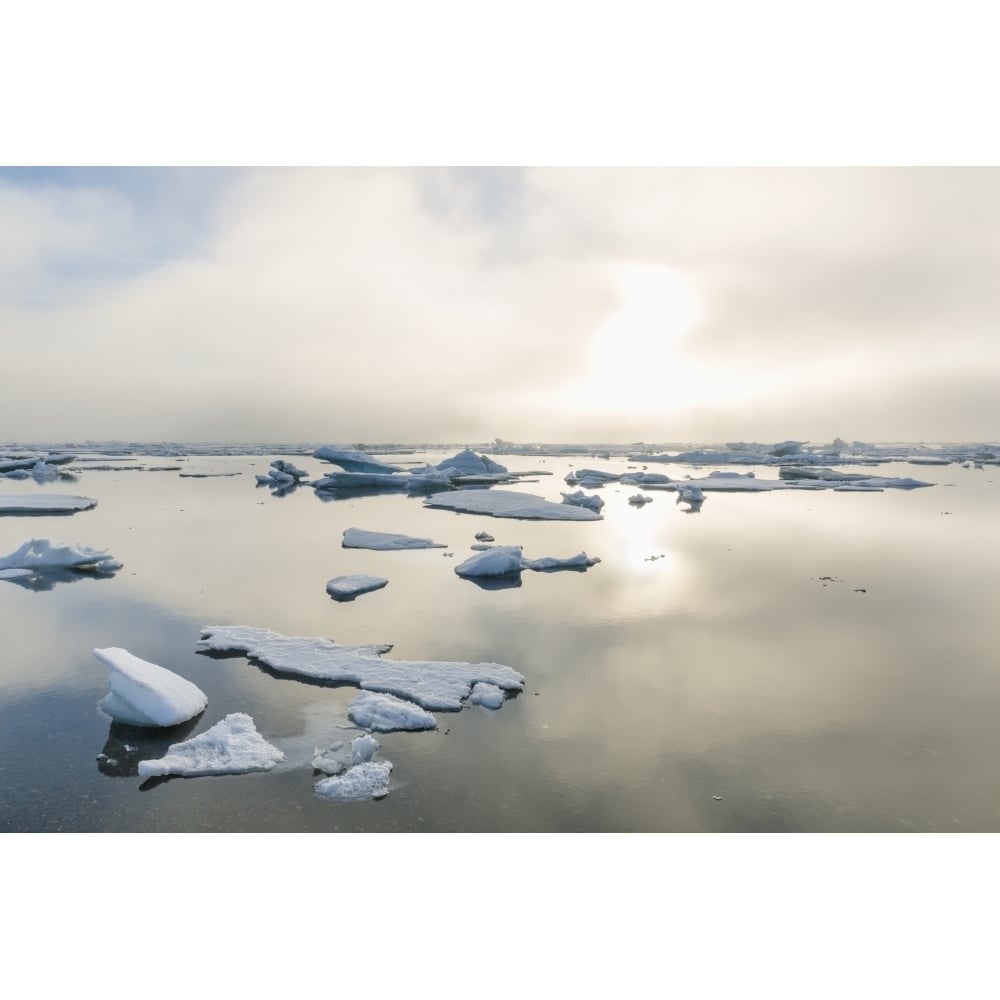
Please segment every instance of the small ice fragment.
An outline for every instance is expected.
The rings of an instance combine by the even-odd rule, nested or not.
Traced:
[[[352,701],[348,711],[349,718],[357,725],[370,730],[381,732],[404,730],[416,731],[436,728],[436,719],[431,713],[410,702],[385,694],[379,694],[368,691],[361,691]]]
[[[370,734],[365,734],[354,739],[351,744],[352,763],[355,765],[371,760],[375,753],[381,748],[381,744]]]
[[[475,534],[475,539],[480,542],[486,543],[495,541],[495,539],[492,535],[485,531],[480,531]]]
[[[359,595],[383,588],[389,581],[385,578],[362,574],[335,577],[327,582],[326,589],[329,595],[334,599],[340,601],[350,600]]]
[[[171,775],[196,776],[230,774],[269,770],[284,758],[284,753],[264,740],[255,727],[251,717],[243,713],[232,713],[206,731],[186,741],[170,746],[163,758],[138,762],[139,776]]]
[[[392,765],[390,761],[366,761],[352,767],[342,774],[329,777],[321,780],[314,785],[315,793],[321,797],[340,801],[374,799],[382,798],[389,793],[389,781]]]
[[[475,704],[492,709],[497,709],[501,707],[505,699],[503,691],[495,685],[480,682],[474,686],[468,700],[470,704]]]

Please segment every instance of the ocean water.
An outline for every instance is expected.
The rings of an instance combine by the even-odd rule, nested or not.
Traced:
[[[98,499],[96,509],[70,516],[0,517],[0,555],[35,536],[107,549],[126,566],[112,579],[79,578],[38,591],[0,580],[0,830],[14,831],[998,831],[1000,823],[994,766],[1000,755],[1000,668],[996,632],[1000,578],[1000,470],[884,463],[877,473],[931,480],[933,488],[879,493],[785,492],[709,495],[700,513],[685,514],[665,492],[640,510],[626,503],[635,487],[607,485],[602,522],[512,521],[423,508],[421,498],[390,494],[322,500],[307,486],[280,498],[253,484],[274,457],[289,457],[315,477],[329,467],[302,455],[139,457],[131,464],[238,475],[191,479],[175,471],[81,471],[73,484],[0,481],[0,493],[77,493]],[[394,762],[390,795],[378,801],[336,803],[314,795],[313,751],[341,738],[354,688],[305,682],[234,657],[209,657],[195,650],[204,625],[247,625],[352,644],[391,643],[393,659],[497,660],[525,675],[525,690],[495,711],[479,707],[438,715],[436,732],[380,734],[381,758]],[[207,692],[209,707],[197,721],[166,734],[115,725],[96,708],[107,689],[107,674],[91,650],[116,645],[185,676]],[[286,762],[268,773],[143,782],[134,765],[235,711],[250,713],[263,737],[286,752]],[[603,560],[586,572],[524,573],[519,586],[487,590],[453,573],[481,529],[535,557],[586,552]],[[502,457],[510,469],[550,472],[515,488],[557,500],[573,465],[625,471],[624,459]],[[448,548],[397,552],[344,550],[341,533],[351,526],[433,537]],[[387,576],[385,589],[339,604],[325,594],[326,580],[349,572]],[[675,477],[711,471],[650,465]],[[444,452],[404,455],[406,461],[440,461]]]

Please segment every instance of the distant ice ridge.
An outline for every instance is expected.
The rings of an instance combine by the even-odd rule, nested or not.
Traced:
[[[97,500],[81,496],[50,494],[23,494],[19,495],[0,495],[0,515],[9,514],[70,514],[90,509],[97,505]]]
[[[0,579],[11,579],[34,575],[40,572],[65,569],[102,575],[109,575],[122,568],[123,563],[115,559],[105,550],[99,550],[79,545],[53,545],[48,539],[30,539],[9,555],[0,558]]]
[[[603,519],[598,512],[568,503],[555,503],[534,495],[504,490],[470,489],[447,493],[435,494],[424,499],[424,506],[504,518],[587,521]]]
[[[280,672],[336,682],[352,683],[365,690],[395,695],[430,710],[456,711],[462,708],[474,685],[479,682],[494,684],[506,692],[523,691],[524,677],[510,667],[491,662],[477,663],[438,661],[397,661],[380,659],[392,646],[344,646],[325,638],[292,637],[251,626],[203,626],[199,650],[205,652],[242,652]]]
[[[186,777],[243,773],[269,770],[284,759],[284,753],[264,740],[257,730],[251,717],[243,713],[232,713],[204,732],[188,740],[170,746],[163,758],[138,762],[139,776],[180,775]]]
[[[584,552],[567,558],[544,557],[536,559],[524,559],[521,546],[497,546],[479,552],[454,568],[456,574],[463,577],[495,577],[517,574],[526,569],[538,571],[550,571],[564,569],[582,570],[601,562],[599,558],[590,557]]]
[[[379,550],[402,550],[409,549],[442,548],[446,547],[444,543],[437,543],[430,539],[414,537],[401,534],[372,531],[352,527],[344,530],[342,544],[343,548],[361,548]]]
[[[362,574],[356,574],[337,577],[328,581],[326,587],[328,594],[334,599],[340,601],[349,601],[362,594],[377,590],[386,586],[389,581],[385,578]]]
[[[138,726],[170,727],[185,722],[201,713],[207,707],[207,696],[193,683],[162,667],[139,658],[122,648],[110,647],[93,651],[96,658],[111,670],[109,681],[111,691],[100,703],[100,709],[117,721]]]

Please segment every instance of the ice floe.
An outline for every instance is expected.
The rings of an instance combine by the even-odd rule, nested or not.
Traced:
[[[361,691],[352,701],[348,710],[348,717],[357,725],[370,730],[380,732],[405,731],[418,731],[436,728],[437,724],[434,715],[410,701],[388,694],[382,694],[369,691]]]
[[[241,652],[279,672],[334,682],[355,684],[364,690],[396,695],[431,710],[458,711],[476,682],[492,683],[509,693],[523,690],[524,676],[509,667],[495,662],[473,663],[442,661],[409,661],[380,659],[392,646],[356,646],[342,645],[325,638],[287,636],[267,630],[244,626],[204,626],[199,651],[224,653]]]
[[[323,446],[313,451],[313,457],[339,466],[346,471],[362,473],[393,473],[402,471],[400,467],[383,462],[361,451],[353,449],[338,448],[333,446]]]
[[[586,494],[582,490],[578,490],[572,493],[560,493],[563,499],[562,503],[584,507],[599,513],[605,504],[604,500],[600,496],[593,494]]]
[[[484,683],[477,683],[473,688],[468,699],[468,703],[482,706],[491,709],[496,709],[500,708],[504,700],[503,692],[497,686]]]
[[[517,574],[526,569],[537,571],[549,571],[565,569],[582,570],[601,562],[599,558],[589,557],[584,551],[569,558],[543,557],[536,559],[526,559],[520,546],[496,546],[489,549],[479,552],[455,567],[455,574],[464,577],[498,577]]]
[[[143,777],[175,775],[188,777],[244,773],[269,770],[284,759],[284,753],[266,741],[258,732],[251,717],[243,713],[232,713],[204,732],[188,740],[172,745],[162,758],[138,762],[138,774]]]
[[[430,539],[411,536],[401,534],[372,531],[352,527],[344,530],[342,544],[343,548],[359,548],[379,550],[399,550],[437,548],[445,548],[446,544],[435,542]]]
[[[635,506],[641,507],[648,503],[652,502],[653,498],[645,496],[641,494],[635,494],[628,498],[628,503]]]
[[[122,568],[123,563],[113,558],[109,552],[80,545],[53,545],[48,539],[30,539],[9,555],[0,557],[0,578],[14,579],[15,571],[18,577],[54,570],[70,570],[101,575],[110,575]]]
[[[117,721],[137,726],[169,727],[185,722],[201,713],[207,707],[207,697],[197,686],[169,670],[139,658],[122,648],[110,647],[93,651],[96,658],[111,670],[109,680],[110,692],[100,703],[100,709]]]
[[[457,476],[500,475],[508,473],[508,468],[484,455],[478,455],[472,450],[467,448],[453,456],[438,463],[436,469],[450,476]]]
[[[340,801],[379,799],[388,794],[392,762],[380,760],[362,762],[351,767],[342,774],[334,775],[318,781],[314,786],[315,793],[324,798]]]
[[[555,503],[535,495],[505,490],[469,489],[446,493],[435,494],[424,499],[424,505],[433,508],[447,509],[459,512],[485,515],[503,518],[586,521],[603,519],[600,514],[587,508],[564,503]]]
[[[58,514],[70,514],[91,509],[97,505],[97,500],[80,496],[52,494],[22,494],[18,495],[0,495],[0,515],[13,514],[45,515]]]
[[[362,594],[374,591],[385,587],[389,581],[385,578],[362,574],[356,574],[336,577],[328,581],[326,585],[327,593],[336,601],[349,601]]]

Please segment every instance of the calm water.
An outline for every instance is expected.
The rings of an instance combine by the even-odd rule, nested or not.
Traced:
[[[1000,831],[1000,801],[993,775],[1000,753],[1000,670],[995,633],[1000,577],[1000,470],[886,464],[881,472],[935,481],[933,489],[876,493],[789,492],[752,495],[710,494],[699,514],[684,515],[665,492],[642,510],[628,506],[631,486],[606,486],[603,522],[520,522],[423,509],[420,499],[390,494],[323,501],[307,486],[281,498],[253,485],[273,457],[290,457],[315,477],[327,466],[303,456],[138,459],[137,465],[182,465],[185,472],[239,472],[229,478],[181,478],[176,471],[82,471],[75,483],[0,482],[0,492],[79,493],[99,500],[97,509],[67,517],[0,517],[0,555],[34,536],[107,548],[126,565],[112,580],[81,579],[38,592],[0,581],[4,654],[0,674],[0,829],[7,831]],[[332,803],[313,795],[312,751],[342,737],[353,688],[323,686],[276,675],[239,657],[216,659],[195,652],[202,625],[241,624],[352,643],[392,643],[399,659],[497,660],[525,674],[526,690],[494,712],[478,707],[439,715],[437,732],[384,734],[381,756],[394,762],[391,794],[379,802]],[[210,697],[206,714],[168,739],[112,725],[97,709],[108,679],[90,650],[117,645],[190,678]],[[249,712],[263,736],[286,752],[287,762],[268,773],[141,783],[134,763],[236,711]],[[481,529],[533,557],[587,552],[604,560],[586,573],[523,573],[522,586],[488,591],[453,574]],[[430,536],[449,548],[406,552],[343,550],[340,535],[349,526]],[[625,470],[624,460],[509,457],[507,466],[554,473],[519,488],[557,500],[571,465]],[[338,605],[324,591],[328,578],[356,571],[390,578],[384,590]],[[676,476],[694,470],[651,466]]]

